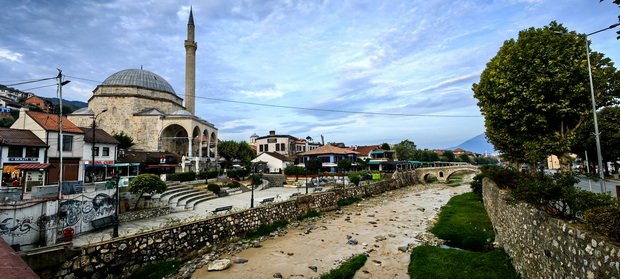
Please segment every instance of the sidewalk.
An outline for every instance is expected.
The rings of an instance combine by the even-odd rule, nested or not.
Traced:
[[[119,236],[125,236],[147,231],[163,227],[167,225],[179,224],[197,220],[201,220],[214,215],[212,211],[219,207],[229,206],[233,207],[232,211],[236,211],[249,208],[250,207],[251,191],[234,195],[216,198],[199,204],[192,210],[176,212],[167,215],[146,219],[137,220],[129,222],[124,222],[119,224]],[[288,200],[292,194],[296,193],[305,194],[305,188],[279,187],[274,187],[259,191],[254,190],[254,207],[258,207],[263,199],[268,198],[275,198],[274,202]],[[74,246],[82,246],[111,239],[113,227],[109,227],[74,236],[73,243]],[[315,188],[308,188],[309,193],[313,192]],[[321,187],[324,191],[329,189],[325,187]]]

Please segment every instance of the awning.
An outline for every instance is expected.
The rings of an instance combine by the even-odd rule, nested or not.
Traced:
[[[148,168],[161,168],[174,167],[178,167],[178,164],[154,164],[152,165],[147,165]]]
[[[43,169],[45,170],[51,168],[55,168],[49,163],[44,164],[38,163],[34,163],[30,164],[20,164],[20,165],[16,167],[16,169],[25,170],[38,170]]]
[[[370,161],[372,162],[368,162],[367,164],[372,165],[377,165],[382,163],[378,161]]]
[[[19,172],[18,168],[17,170],[17,165],[4,165],[3,167],[3,171],[4,173],[8,173]]]
[[[115,164],[109,164],[105,166],[110,167],[121,167],[134,166],[138,166],[141,164],[139,163],[117,163]]]

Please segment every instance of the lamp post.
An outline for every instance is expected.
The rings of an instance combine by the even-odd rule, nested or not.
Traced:
[[[591,35],[614,28],[620,25],[620,23],[616,23],[606,28],[587,34],[570,34],[557,31],[555,33],[563,35],[580,36],[584,38],[585,44],[589,77],[591,98],[593,113],[594,126],[595,132],[594,132],[596,144],[597,152],[598,170],[600,178],[600,182],[601,192],[605,194],[606,190],[604,176],[602,169],[603,165],[602,159],[602,155],[600,141],[600,136],[597,117],[597,112],[593,82],[591,67],[589,46],[588,37]]]
[[[97,148],[96,147],[96,120],[99,115],[107,111],[107,109],[105,109],[100,112],[101,113],[95,114],[93,113],[92,135],[92,151],[91,172],[91,181],[94,185],[95,181],[95,157]]]

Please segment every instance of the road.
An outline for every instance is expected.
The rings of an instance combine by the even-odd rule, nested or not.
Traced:
[[[600,181],[595,181],[591,180],[585,176],[581,175],[577,177],[580,179],[580,182],[576,184],[576,187],[596,193],[602,193],[601,185]],[[617,197],[616,186],[620,186],[620,181],[616,180],[606,179],[605,182],[605,186],[606,192],[611,192],[612,196]]]

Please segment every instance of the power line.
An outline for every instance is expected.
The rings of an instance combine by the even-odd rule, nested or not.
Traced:
[[[50,78],[46,78],[34,80],[31,80],[18,83],[10,84],[4,86],[13,86],[18,85],[31,83],[43,81],[53,79],[57,78],[56,77],[52,77]]]
[[[312,111],[331,112],[341,113],[356,114],[372,115],[393,116],[418,117],[440,117],[447,118],[445,117],[454,118],[472,118],[483,117],[480,115],[443,115],[421,114],[414,114],[392,113],[370,112],[351,111],[341,110],[324,109],[316,108],[308,108],[300,107],[269,104],[257,103],[241,101],[237,101],[218,98],[195,96],[195,98],[224,102],[236,103],[243,104],[259,106],[272,107],[291,109],[306,110]],[[67,77],[89,81],[97,83],[101,83],[102,82],[89,79],[81,78],[73,76],[63,75]]]
[[[478,115],[443,115],[421,114],[415,114],[393,113],[369,112],[338,110],[329,109],[309,108],[269,104],[256,103],[250,102],[229,100],[217,98],[203,97],[195,96],[198,98],[217,101],[226,102],[245,104],[260,106],[293,109],[328,112],[344,113],[353,114],[378,115],[389,116],[396,116],[419,117],[445,117],[460,118],[464,118],[483,117]]]
[[[50,84],[52,85],[48,85],[36,87],[27,89],[21,89],[19,90],[25,92],[27,91],[37,89],[46,87],[57,86],[57,84]]]

